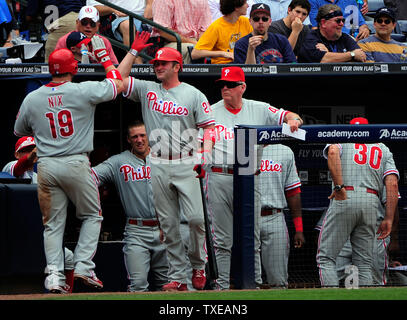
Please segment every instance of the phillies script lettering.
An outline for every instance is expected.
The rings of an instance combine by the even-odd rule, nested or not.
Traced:
[[[189,113],[187,107],[185,107],[178,105],[172,101],[168,101],[158,100],[157,95],[154,91],[150,91],[147,93],[148,107],[153,111],[155,111],[164,114],[168,115],[181,116],[187,116]]]
[[[129,180],[133,181],[137,181],[151,179],[151,168],[148,166],[141,166],[136,169],[133,166],[126,164],[120,167],[119,171],[123,174],[125,182],[128,182]]]
[[[234,130],[232,129],[230,129],[222,125],[217,125],[215,126],[215,130],[216,140],[220,141],[221,135],[223,135],[224,139],[227,140],[233,140],[234,138]]]
[[[261,172],[282,172],[282,165],[278,163],[273,163],[273,161],[271,160],[261,160],[261,164],[260,169]]]

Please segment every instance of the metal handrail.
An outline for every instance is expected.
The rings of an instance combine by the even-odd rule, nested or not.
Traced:
[[[177,50],[182,54],[181,43],[181,39],[179,35],[175,32],[160,25],[144,17],[129,11],[105,0],[96,0],[100,3],[124,13],[131,17],[135,18],[143,22],[163,31],[175,37],[177,44]],[[130,50],[131,46],[133,42],[134,38],[133,32],[129,32],[130,37],[129,46],[126,46],[122,43],[116,40],[109,37],[105,37],[110,40],[112,44],[124,50]],[[129,30],[133,30],[134,23],[133,19],[129,19]],[[148,60],[153,59],[153,58],[141,52],[139,55]]]

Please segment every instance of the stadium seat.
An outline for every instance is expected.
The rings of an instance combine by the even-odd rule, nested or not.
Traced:
[[[392,33],[391,36],[392,39],[397,41],[400,42],[406,42],[407,40],[407,39],[406,35],[399,33]]]
[[[366,20],[366,23],[369,28],[370,32],[370,34],[374,34],[375,33],[375,29],[373,25],[374,23],[374,21],[372,20]]]
[[[382,0],[369,0],[368,3],[368,13],[365,15],[373,18],[377,10],[383,7],[385,7],[384,1]]]
[[[404,34],[407,34],[407,20],[398,20],[397,23],[400,29],[400,32]]]

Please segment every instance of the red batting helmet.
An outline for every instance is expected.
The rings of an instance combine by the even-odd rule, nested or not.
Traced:
[[[66,73],[70,73],[74,76],[77,72],[78,68],[78,61],[74,57],[73,53],[69,50],[64,48],[62,49],[54,50],[50,55],[48,60],[49,68],[49,72],[53,75],[57,75]]]
[[[169,47],[163,47],[157,51],[154,59],[150,60],[151,65],[152,63],[153,65],[155,61],[174,61],[179,63],[181,68],[180,69],[182,72],[183,60],[181,53],[177,50]]]

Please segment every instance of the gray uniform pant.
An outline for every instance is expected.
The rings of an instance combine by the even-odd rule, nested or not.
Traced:
[[[386,248],[387,250],[390,240],[390,236],[385,239],[380,240],[376,239],[375,244],[373,248],[373,285],[384,285],[387,283],[388,273],[388,266],[389,262]],[[346,266],[353,264],[352,259],[352,246],[349,239],[348,239],[339,254],[336,261],[337,270],[338,274],[338,278],[341,280],[345,279],[347,275],[345,272],[346,270]]]
[[[166,255],[165,245],[160,242],[160,231],[158,226],[153,227],[149,226],[142,226],[126,224],[124,235],[124,241],[125,243],[123,248],[125,264],[127,271],[130,284],[128,287],[128,291],[132,292],[137,291],[149,291],[148,275],[151,269],[153,276],[155,288],[160,289],[168,280],[167,276],[168,268],[168,263]]]
[[[175,281],[187,284],[187,269],[188,263],[185,257],[185,250],[180,231],[180,207],[189,225],[190,236],[189,240],[188,255],[190,263],[193,269],[205,269],[206,255],[204,247],[205,239],[205,232],[202,201],[199,181],[196,177],[196,173],[193,169],[194,165],[190,158],[173,161],[163,161],[157,163],[158,160],[151,161],[152,185],[154,196],[154,200],[158,216],[164,235],[169,266],[168,277],[169,281]]]
[[[372,273],[373,263],[373,248],[375,244],[375,229],[377,217],[377,212],[381,204],[377,195],[369,193],[364,190],[347,191],[348,199],[341,201],[333,200],[328,208],[326,216],[323,222],[318,241],[317,262],[321,285],[326,286],[339,287],[339,282],[336,267],[336,260],[339,254],[349,237],[353,249],[352,254],[352,260],[354,265],[358,268],[359,276],[359,285],[364,286],[373,285]]]
[[[233,175],[220,173],[209,172],[207,176],[208,182],[208,208],[211,216],[214,248],[218,269],[218,278],[216,282],[220,290],[226,290],[230,288],[230,280],[231,258],[233,239]],[[261,273],[260,242],[260,195],[256,186],[255,187],[255,210],[254,225],[255,269],[255,280],[256,284],[262,284]],[[255,176],[255,185],[258,183]]]
[[[63,239],[66,221],[69,198],[76,207],[76,217],[82,221],[78,242],[74,251],[74,257],[75,273],[84,275],[91,276],[95,267],[92,258],[96,252],[101,225],[102,218],[97,184],[91,170],[88,157],[84,155],[73,155],[60,157],[41,157],[38,161],[38,194],[41,211],[43,216],[44,234],[44,244],[47,268],[57,274],[58,282],[54,285],[65,285],[64,266]]]
[[[261,217],[261,229],[260,233],[261,243],[261,257],[262,265],[266,274],[268,284],[272,286],[281,287],[287,287],[288,283],[288,262],[290,247],[289,233],[288,232],[283,212]]]

